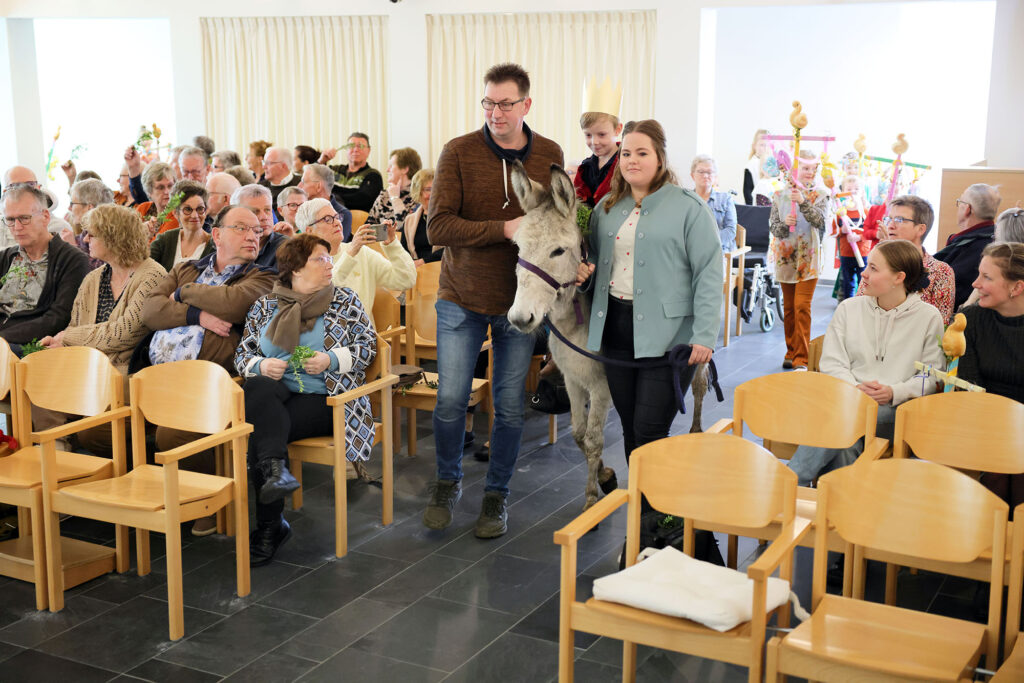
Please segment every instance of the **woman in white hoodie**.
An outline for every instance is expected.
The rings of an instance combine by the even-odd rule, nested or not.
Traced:
[[[919,248],[907,240],[891,240],[880,243],[870,254],[862,278],[865,295],[844,300],[837,308],[826,332],[820,366],[822,372],[854,384],[879,404],[876,435],[891,439],[893,435],[896,406],[914,397],[933,392],[936,384],[915,375],[914,361],[919,361],[941,367],[945,360],[940,345],[943,328],[941,315],[935,307],[922,301],[918,293],[927,286],[928,280]],[[807,485],[824,472],[853,463],[863,450],[863,439],[845,450],[799,446],[788,466],[797,473],[800,485]]]

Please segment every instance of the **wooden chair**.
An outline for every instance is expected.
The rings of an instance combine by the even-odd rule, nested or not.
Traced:
[[[813,560],[813,615],[785,637],[773,637],[767,647],[767,681],[778,681],[781,673],[822,681],[884,680],[973,681],[973,669],[984,652],[990,669],[996,665],[1002,591],[992,590],[987,625],[862,600],[867,550],[897,554],[927,564],[931,562],[972,563],[985,551],[993,553],[989,579],[994,586],[1003,585],[1008,505],[976,481],[952,469],[921,460],[888,459],[834,471],[821,478],[815,530],[817,552]],[[854,565],[852,598],[826,594],[826,535],[831,527],[846,543],[846,565]]]
[[[1024,474],[1024,404],[996,394],[969,392],[951,392],[919,397],[900,405],[897,410],[894,440],[894,458],[904,459],[912,454],[918,458],[975,474],[980,471],[1004,474]],[[1007,652],[1019,633],[1022,585],[1024,581],[1024,504],[1016,508],[1006,536],[1012,550],[1004,575],[1008,588],[1005,644]],[[985,550],[977,561],[967,564],[932,563],[922,568],[981,581],[988,580],[992,556]],[[901,559],[887,556],[870,558],[888,561],[886,580],[886,604],[895,604],[898,566],[905,564]]]
[[[166,535],[169,632],[171,641],[184,636],[182,589],[181,523],[209,515],[233,503],[237,591],[239,598],[250,594],[250,578],[246,460],[247,435],[253,430],[244,420],[244,393],[221,366],[207,361],[181,361],[147,367],[130,378],[130,387],[133,469],[112,479],[57,488],[53,438],[59,435],[55,429],[42,433],[44,517],[47,533],[47,551],[51,611],[62,609],[65,584],[53,568],[61,564],[61,546],[56,541],[60,512],[136,528],[138,574],[145,575],[150,572],[149,531],[156,531]],[[179,470],[179,460],[229,442],[232,459],[232,476],[224,477]],[[153,457],[158,465],[146,464],[145,423],[208,435]]]
[[[810,340],[808,348],[808,356],[807,369],[811,372],[816,372],[820,371],[820,362],[823,350],[824,336],[820,335]]]
[[[1024,634],[1019,634],[1013,648],[989,683],[1020,683],[1024,678]]]
[[[406,332],[404,339],[405,363],[418,366],[423,359],[437,359],[437,322],[435,305],[437,300],[441,262],[431,262],[418,267],[416,284],[407,292],[406,319]],[[415,414],[417,410],[433,410],[437,399],[437,373],[426,372],[423,379],[410,387],[400,387],[395,391],[394,404],[396,411],[404,407],[407,412],[407,454],[415,458],[417,450],[417,427]],[[488,415],[490,433],[493,426],[493,409],[491,405],[491,388],[490,379],[493,366],[493,356],[489,340],[485,342],[480,350],[489,352],[487,379],[472,378],[469,406],[482,404]],[[400,445],[400,437],[396,435],[396,444]]]
[[[16,375],[11,395],[14,419],[21,449],[0,460],[0,502],[19,506],[19,537],[0,543],[0,574],[35,583],[37,609],[57,609],[47,591],[47,572],[52,572],[65,586],[72,587],[114,570],[123,572],[128,570],[128,528],[118,527],[115,534],[116,548],[60,537],[58,526],[53,527],[53,539],[44,536],[44,478],[39,444],[49,444],[53,489],[110,478],[125,471],[124,432],[129,409],[123,406],[124,388],[122,376],[101,351],[87,347],[67,347],[32,353],[15,365],[12,353],[2,364],[9,382],[12,370]],[[115,435],[113,460],[56,449],[54,440],[110,422]],[[42,432],[32,432],[31,405],[55,411],[86,416]],[[58,549],[60,555],[52,564],[47,561],[47,543]],[[10,353],[7,344],[0,347]]]
[[[352,217],[351,229],[353,233],[367,222],[368,218],[368,212],[359,210],[350,210]]]
[[[825,374],[806,372],[773,373],[750,380],[736,387],[734,394],[734,418],[717,421],[708,431],[721,433],[730,430],[737,436],[743,437],[745,425],[756,436],[762,438],[764,447],[781,459],[791,459],[797,444],[829,448],[845,448],[864,437],[865,449],[858,461],[879,459],[888,447],[888,441],[875,436],[878,406],[876,402],[852,385]],[[797,513],[808,519],[814,519],[817,496],[816,489],[800,486],[797,492]],[[737,541],[730,534],[727,552],[728,566],[736,567]],[[765,534],[756,537],[763,540],[773,539],[781,526],[777,523],[767,528]],[[809,537],[804,545],[811,546]],[[831,549],[841,550],[841,545]]]
[[[16,432],[19,428],[14,419],[13,401],[10,388],[14,378],[14,365],[18,359],[11,350],[6,340],[0,338],[0,415],[4,415],[6,434],[20,441]],[[0,457],[9,453],[9,450],[5,444],[0,447]]]
[[[742,317],[740,313],[744,283],[745,254],[752,250],[745,243],[745,229],[737,224],[736,235],[737,248],[723,253],[724,268],[724,283],[723,288],[724,302],[723,346],[727,347],[729,343],[730,331],[730,319],[731,311],[735,309],[736,318],[735,335],[740,337],[742,326]],[[732,298],[735,290],[735,302]]]
[[[401,337],[406,331],[406,327],[401,324],[401,311],[402,305],[391,291],[382,287],[377,287],[375,294],[372,315],[375,328],[380,336],[391,346],[400,343]]]
[[[574,631],[580,630],[624,641],[623,681],[635,679],[636,643],[707,657],[749,667],[749,682],[761,681],[762,660],[766,623],[771,614],[766,613],[766,580],[778,567],[783,580],[791,580],[794,547],[809,528],[809,521],[795,516],[796,475],[765,450],[748,441],[730,435],[694,433],[666,438],[637,448],[630,457],[629,491],[616,490],[554,534],[555,543],[562,545],[559,648],[559,680],[564,683],[573,681]],[[685,518],[684,551],[693,554],[695,528],[711,523],[745,529],[759,529],[781,517],[784,531],[745,572],[754,582],[752,621],[722,633],[686,619],[671,617],[593,598],[583,602],[576,601],[577,543],[594,526],[628,501],[626,566],[634,565],[639,549],[641,494],[647,497],[654,509]],[[781,623],[788,624],[788,605],[779,609]]]
[[[287,446],[291,472],[301,484],[303,463],[312,463],[333,467],[334,478],[335,528],[336,557],[347,555],[347,497],[345,417],[345,404],[361,396],[377,396],[379,401],[374,410],[381,418],[375,422],[374,444],[382,444],[382,523],[387,526],[393,522],[393,469],[392,389],[399,378],[391,372],[390,346],[378,335],[376,356],[366,371],[364,385],[325,399],[333,410],[333,435],[312,437],[292,442]],[[293,509],[299,510],[303,506],[301,487],[292,494]]]

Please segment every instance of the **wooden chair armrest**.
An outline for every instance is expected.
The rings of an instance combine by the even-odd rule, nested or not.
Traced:
[[[777,568],[787,554],[791,554],[797,545],[809,531],[812,520],[798,516],[796,516],[792,525],[787,525],[759,558],[747,568],[747,575],[756,581],[765,581]]]
[[[629,500],[628,490],[618,489],[599,500],[596,504],[585,511],[565,526],[554,533],[554,543],[561,545],[573,544],[600,522]]]
[[[378,331],[379,336],[386,341],[390,342],[393,338],[397,338],[406,333],[406,326],[397,326],[384,331]]]
[[[857,460],[868,462],[880,459],[887,449],[889,445],[889,441],[880,437],[874,437],[871,443],[865,444],[864,450]]]
[[[353,389],[334,396],[328,396],[326,400],[327,404],[331,406],[340,406],[356,398],[367,395],[386,389],[395,385],[399,379],[398,375],[393,374],[389,374]]]
[[[708,428],[704,430],[707,433],[731,433],[734,426],[733,418],[721,418]]]
[[[207,450],[238,437],[250,434],[253,430],[253,425],[244,423],[214,434],[209,435],[170,450],[155,453],[154,458],[157,463],[164,464],[175,461],[179,461],[194,454]]]
[[[752,247],[748,246],[742,246],[724,253],[731,259],[736,258],[752,251]]]
[[[117,409],[105,411],[94,416],[85,417],[65,424],[41,431],[33,431],[31,437],[35,442],[50,441],[111,422],[116,419],[130,417],[131,411],[130,407],[125,406]]]

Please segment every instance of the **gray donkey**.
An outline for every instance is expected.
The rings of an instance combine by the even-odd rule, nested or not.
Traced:
[[[511,324],[524,333],[532,333],[547,318],[571,343],[585,349],[589,328],[590,303],[584,296],[576,297],[575,281],[578,267],[582,260],[582,234],[576,223],[577,201],[572,182],[560,167],[552,165],[550,190],[530,180],[521,164],[517,161],[511,172],[513,188],[525,215],[513,239],[519,250],[519,257],[548,275],[549,281],[521,265],[517,266],[517,294],[507,316]],[[574,440],[586,456],[588,467],[585,509],[598,501],[599,480],[605,486],[615,478],[614,470],[604,467],[601,458],[604,447],[604,425],[612,402],[602,364],[572,350],[553,335],[548,339],[551,355],[564,376],[571,407],[571,420]],[[706,365],[696,371],[692,384],[695,401],[691,432],[702,431],[700,416],[703,398],[707,390]],[[577,322],[576,306],[582,312],[582,323]]]

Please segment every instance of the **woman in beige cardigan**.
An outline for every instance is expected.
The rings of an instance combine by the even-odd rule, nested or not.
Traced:
[[[127,373],[128,363],[134,348],[148,332],[142,322],[142,306],[148,294],[166,275],[164,268],[149,256],[148,232],[136,211],[115,205],[103,205],[93,209],[85,216],[84,228],[90,256],[107,264],[92,271],[85,277],[73,305],[69,327],[53,336],[44,337],[40,343],[48,348],[63,346],[91,346],[105,353],[122,373]]]

